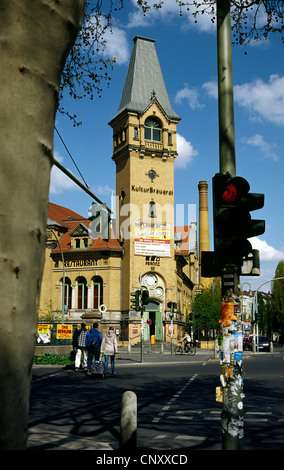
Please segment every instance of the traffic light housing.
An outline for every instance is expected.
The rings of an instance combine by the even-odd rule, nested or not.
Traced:
[[[99,203],[92,203],[92,206],[88,209],[91,215],[88,219],[92,221],[89,228],[90,237],[95,239],[99,236],[105,240],[109,240],[110,236],[110,215],[108,211],[104,205]]]
[[[131,303],[131,309],[138,311],[140,310],[140,297],[141,291],[139,290],[137,290],[133,292],[132,291],[130,299]]]
[[[148,290],[143,289],[141,295],[141,302],[142,308],[144,305],[148,305],[149,301],[149,294]]]
[[[249,193],[250,187],[249,183],[242,177],[234,177],[229,173],[217,173],[213,178],[213,208],[214,230],[214,257],[217,264],[221,269],[227,265],[242,266],[243,258],[249,254],[252,250],[251,244],[248,240],[248,238],[263,234],[265,230],[265,220],[252,220],[249,212],[262,208],[264,204],[264,194]]]

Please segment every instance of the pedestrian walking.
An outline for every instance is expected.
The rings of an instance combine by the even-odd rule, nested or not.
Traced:
[[[114,331],[114,328],[111,326],[108,331],[104,336],[101,347],[101,353],[103,353],[105,358],[105,367],[104,374],[106,375],[108,371],[108,369],[109,357],[111,360],[111,365],[112,375],[116,375],[115,368],[115,355],[117,352],[117,340],[116,335]]]
[[[99,330],[98,329],[98,323],[95,322],[92,328],[87,332],[86,339],[86,344],[85,342],[88,352],[87,373],[87,375],[91,375],[91,366],[93,359],[93,358],[97,361],[99,360],[100,356],[100,352],[102,341],[102,336]]]
[[[81,327],[76,329],[74,334],[73,337],[73,348],[76,352],[75,359],[75,369],[77,372],[80,368],[81,362],[82,359],[82,366],[85,371],[87,367],[87,351],[86,344],[85,344],[87,332],[86,323],[82,321],[81,326]]]

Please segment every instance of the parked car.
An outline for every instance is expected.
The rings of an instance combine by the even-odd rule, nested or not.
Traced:
[[[270,351],[270,341],[268,337],[260,336],[259,335],[258,342],[258,346],[259,350],[266,351]]]

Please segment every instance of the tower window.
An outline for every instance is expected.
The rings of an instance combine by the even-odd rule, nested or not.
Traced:
[[[161,141],[161,127],[160,122],[153,118],[147,118],[145,122],[145,138],[146,140]]]
[[[155,202],[151,201],[149,205],[149,217],[151,218],[155,218],[156,216],[156,207]]]

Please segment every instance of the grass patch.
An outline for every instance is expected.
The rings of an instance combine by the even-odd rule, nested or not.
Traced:
[[[74,364],[70,359],[70,354],[59,355],[55,354],[46,353],[40,356],[34,356],[33,363],[33,364],[40,365],[69,365]]]

